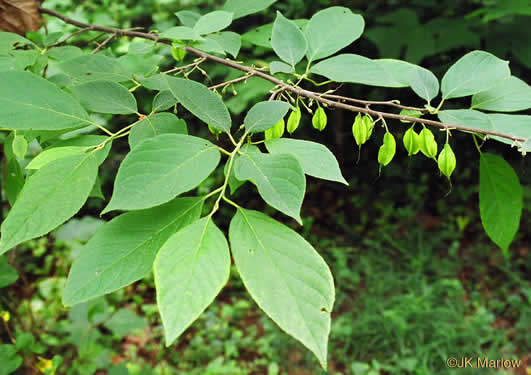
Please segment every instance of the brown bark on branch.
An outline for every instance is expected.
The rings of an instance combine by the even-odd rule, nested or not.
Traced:
[[[366,107],[362,107],[345,103],[347,101],[368,105],[388,105],[400,108],[415,108],[400,105],[392,101],[382,102],[366,101],[311,91],[295,86],[289,84],[253,67],[249,67],[230,60],[215,56],[204,52],[192,47],[183,47],[187,52],[199,56],[205,60],[224,65],[231,68],[244,72],[248,75],[259,77],[273,83],[279,87],[280,91],[288,91],[300,96],[312,99],[328,106],[355,112],[365,113],[377,118],[393,119],[398,120],[420,123],[426,125],[438,127],[442,129],[451,129],[491,136],[495,136],[511,140],[517,142],[526,142],[525,138],[515,136],[500,132],[480,129],[459,125],[443,123],[438,121],[373,110]],[[156,34],[87,24],[71,19],[59,13],[49,9],[43,8],[39,8],[40,12],[46,14],[56,17],[62,20],[66,23],[85,29],[100,31],[121,36],[137,37],[171,45],[172,41],[161,38]]]

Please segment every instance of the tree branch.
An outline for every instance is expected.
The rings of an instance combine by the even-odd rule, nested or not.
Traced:
[[[251,67],[245,66],[230,60],[211,55],[192,47],[187,46],[183,48],[188,52],[196,55],[206,60],[214,62],[256,76],[278,85],[284,91],[288,91],[300,96],[309,98],[332,107],[338,108],[354,112],[359,112],[367,114],[377,118],[381,117],[391,119],[420,123],[445,129],[454,129],[462,131],[500,137],[514,141],[523,142],[527,141],[527,139],[499,132],[474,128],[466,126],[443,123],[438,121],[414,117],[379,111],[344,103],[347,98],[334,95],[325,94],[303,89],[299,87],[290,85],[268,74]],[[47,14],[58,18],[69,24],[85,29],[101,31],[110,34],[115,34],[121,36],[137,37],[171,45],[171,40],[161,38],[155,34],[87,24],[69,18],[59,13],[49,9],[43,8],[39,8],[41,13]],[[364,101],[348,98],[348,101],[364,104],[381,104],[399,106],[391,101],[387,102],[376,102]]]

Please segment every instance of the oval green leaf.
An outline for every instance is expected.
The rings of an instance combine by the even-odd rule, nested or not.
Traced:
[[[169,89],[172,93],[187,110],[204,122],[218,130],[225,132],[230,132],[231,124],[231,119],[228,111],[220,96],[210,90],[205,86],[197,82],[190,80],[172,77],[163,76],[161,79],[165,80]]]
[[[112,199],[101,214],[114,210],[137,210],[156,206],[167,202],[179,195],[196,187],[213,171],[220,161],[220,154],[216,146],[204,139],[188,135],[172,134],[163,134],[145,140],[132,149],[121,164],[116,177]]]
[[[123,86],[117,83],[110,81],[98,80],[94,80],[70,88],[73,94],[85,108],[93,112],[115,114],[129,114],[137,112],[137,103],[135,98],[131,92]]]
[[[277,11],[277,16],[273,26],[271,43],[274,51],[280,59],[294,67],[304,56],[307,50],[307,42],[305,36],[296,24],[292,21],[284,17],[281,13]]]
[[[213,33],[224,29],[229,26],[232,22],[232,13],[224,11],[213,11],[202,16],[194,25],[193,29],[197,34],[201,35]]]
[[[91,54],[80,56],[63,61],[55,66],[77,82],[84,82],[96,80],[104,80],[118,82],[124,82],[131,79],[132,75],[125,70],[118,61],[117,59],[102,55],[103,54]]]
[[[436,97],[439,91],[439,83],[437,77],[430,71],[426,69],[422,68],[418,68],[412,70],[410,78],[410,85],[413,91],[420,97],[424,99],[429,103],[432,99]]]
[[[312,73],[321,75],[337,82],[346,82],[357,83],[374,86],[391,87],[407,87],[412,85],[411,81],[413,73],[417,70],[424,71],[425,69],[416,65],[399,60],[389,59],[383,59],[373,60],[366,57],[354,54],[343,54],[321,61],[310,69]],[[430,73],[420,73],[428,75]]]
[[[24,241],[44,235],[63,223],[77,213],[87,199],[96,179],[98,165],[96,156],[92,153],[56,160],[46,165],[29,178],[19,195],[15,203],[1,227],[0,254],[2,254],[11,248]]]
[[[250,133],[256,133],[264,131],[276,125],[287,113],[290,107],[289,103],[278,101],[264,101],[256,104],[250,109],[245,117],[244,122],[246,131]]]
[[[293,230],[260,212],[243,209],[239,209],[230,224],[229,235],[232,252],[237,268],[246,288],[262,310],[287,333],[301,342],[316,355],[323,368],[327,367],[327,344],[330,328],[331,314],[335,296],[333,279],[327,264],[309,243]]]
[[[73,129],[89,125],[90,121],[86,112],[76,100],[52,83],[38,76],[28,72],[0,72],[0,105],[2,109],[2,115],[0,119],[0,127],[9,129],[54,130]]]
[[[313,15],[306,27],[304,33],[308,42],[308,50],[306,54],[308,60],[313,61],[327,57],[346,47],[359,38],[363,32],[365,24],[362,16],[352,13],[350,9],[338,6],[334,6],[320,11]]]
[[[507,61],[502,60],[487,52],[477,50],[469,53],[462,57],[450,67],[443,77],[441,85],[441,90],[443,95],[443,99],[448,99],[461,97],[475,94],[488,89],[496,85],[510,76],[510,70]]]
[[[166,347],[168,346],[180,336],[185,330],[213,301],[229,278],[231,259],[226,238],[208,216],[185,227],[169,238],[159,251],[154,263],[154,271],[157,294],[157,303],[164,327]]]
[[[480,159],[480,188],[479,195],[480,215],[483,226],[487,234],[491,239],[495,243],[506,253],[519,227],[523,203],[522,189],[518,177],[511,166],[502,158],[496,155],[486,153],[482,153]]]

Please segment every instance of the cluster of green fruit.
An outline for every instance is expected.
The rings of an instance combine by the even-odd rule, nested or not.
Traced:
[[[414,129],[415,123],[405,133],[403,139],[404,146],[410,156],[416,155],[420,151],[427,157],[436,161],[442,174],[444,174],[449,179],[456,166],[456,157],[448,141],[448,129],[447,132],[447,138],[444,146],[438,157],[436,158],[438,146],[433,133],[423,125],[422,131],[418,134]],[[370,138],[374,127],[374,122],[370,116],[359,113],[356,117],[352,127],[352,132],[357,145],[360,147]],[[384,121],[386,132],[383,139],[383,143],[378,152],[378,161],[380,165],[380,169],[391,162],[396,152],[396,142],[394,136],[389,131]]]
[[[432,132],[424,126],[420,133],[415,132],[415,123],[405,132],[403,139],[404,146],[410,157],[420,152],[429,158],[435,160],[442,174],[449,179],[456,166],[456,157],[448,141],[449,133],[448,129],[445,143],[437,158],[438,145]],[[264,132],[265,140],[281,138],[286,129],[290,135],[298,128],[301,120],[301,111],[298,105],[290,114],[286,123],[283,118],[274,126]],[[362,145],[368,141],[372,134],[376,122],[368,115],[363,115],[359,112],[352,126],[352,133],[356,143],[360,149]],[[396,141],[394,136],[388,129],[382,118],[386,131],[383,138],[383,144],[380,146],[378,154],[378,162],[381,168],[388,165],[392,160],[396,153]],[[319,106],[312,116],[312,124],[315,129],[321,131],[327,126],[327,116],[323,108]]]

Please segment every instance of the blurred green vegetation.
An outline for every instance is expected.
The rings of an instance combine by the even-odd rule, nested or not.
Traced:
[[[306,237],[326,259],[336,280],[336,296],[329,350],[329,374],[360,375],[393,374],[476,374],[477,370],[448,369],[444,361],[449,357],[478,357],[523,359],[519,375],[531,371],[531,197],[529,165],[516,151],[502,149],[488,143],[483,147],[501,154],[512,163],[520,177],[525,196],[521,227],[507,260],[487,238],[481,227],[477,202],[478,156],[469,135],[455,134],[453,141],[458,163],[451,188],[431,161],[423,158],[408,159],[404,150],[379,177],[376,159],[378,142],[371,141],[362,149],[360,162],[356,165],[357,151],[350,130],[354,115],[333,110],[329,115],[329,128],[321,134],[313,129],[306,114],[297,137],[321,141],[335,151],[350,187],[308,179],[308,192],[303,206],[304,228],[292,226]],[[98,215],[104,201],[93,197],[84,211],[49,237],[30,241],[5,257],[18,273],[18,281],[9,285],[15,276],[5,261],[0,262],[0,308],[6,321],[0,333],[3,344],[16,340],[18,353],[11,353],[25,362],[16,374],[35,374],[57,368],[56,374],[181,374],[185,375],[280,374],[300,375],[324,373],[308,352],[274,325],[248,297],[235,270],[220,296],[174,346],[165,349],[151,277],[105,297],[67,309],[60,304],[63,285],[73,258],[102,222]],[[469,50],[481,48],[511,61],[511,71],[525,80],[530,77],[531,51],[530,5],[526,1],[480,0],[452,1],[418,0],[387,0],[316,1],[284,0],[273,5],[291,19],[308,18],[319,9],[338,4],[362,13],[367,23],[365,34],[347,50],[371,57],[401,58],[422,65],[441,77],[448,66]],[[186,9],[203,13],[221,6],[221,1],[182,0],[100,1],[46,0],[42,5],[84,22],[127,28],[140,27],[161,31],[179,23],[173,12]],[[224,97],[236,121],[253,102],[262,98],[272,86],[255,78],[226,90]],[[397,99],[408,105],[422,104],[405,90],[391,90],[356,86],[339,88],[339,94],[368,99]],[[127,151],[127,144],[115,144],[102,179],[104,196],[109,197],[117,165]],[[247,35],[239,60],[258,66],[273,57],[267,49],[251,44]],[[275,13],[270,10],[235,22],[233,30],[243,34],[272,21]],[[234,197],[250,208],[268,210],[252,189],[240,189]],[[222,67],[205,65],[211,82],[221,82],[237,75]],[[125,54],[132,40],[117,38],[104,53]],[[72,42],[90,51],[97,33],[81,34]],[[49,32],[77,30],[56,19],[47,18]],[[200,186],[200,192],[207,192],[223,179],[216,173]],[[205,128],[185,117],[192,133],[212,137]],[[164,69],[173,65],[168,48],[160,47]],[[118,126],[131,119],[118,116],[102,120]],[[150,107],[151,95],[139,96],[139,104]],[[389,123],[400,137],[400,125]],[[505,373],[484,369],[481,373]],[[200,73],[195,72],[193,78],[204,79]],[[219,226],[227,228],[222,215]],[[282,221],[285,217],[269,212]]]

